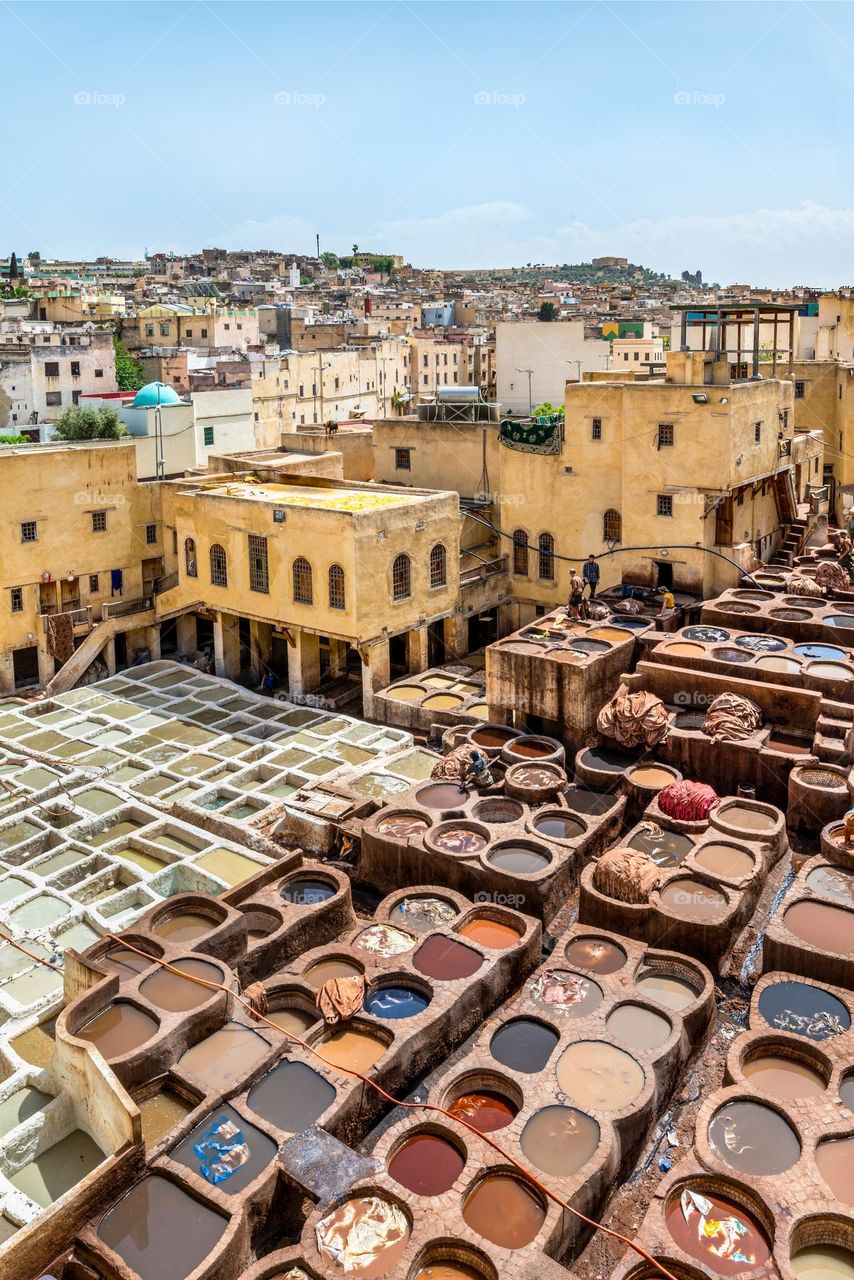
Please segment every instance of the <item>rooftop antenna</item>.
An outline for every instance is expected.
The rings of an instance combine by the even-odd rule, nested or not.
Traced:
[[[316,233],[316,238],[317,258],[320,259],[320,248],[319,233]]]

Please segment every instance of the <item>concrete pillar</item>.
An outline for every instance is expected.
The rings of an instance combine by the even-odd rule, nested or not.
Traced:
[[[106,643],[102,652],[102,657],[107,666],[108,673],[111,677],[116,674],[117,667],[116,658],[116,646],[115,637],[111,637]]]
[[[498,634],[499,638],[509,635],[518,629],[520,625],[518,606],[514,603],[509,603],[498,606]]]
[[[14,664],[11,650],[0,655],[0,693],[5,694],[14,692]]]
[[[187,655],[197,650],[196,616],[190,613],[181,615],[176,620],[176,642],[178,655]]]
[[[152,661],[160,660],[161,654],[160,628],[158,624],[145,628],[146,646],[149,650]]]
[[[444,619],[444,639],[447,662],[452,662],[468,655],[468,620],[461,614],[455,614]]]
[[[380,691],[390,683],[390,657],[388,640],[377,642],[367,650],[367,661],[362,664],[363,714],[369,718],[373,713],[374,705],[374,694]]]
[[[427,627],[422,627],[410,631],[407,635],[407,662],[409,674],[417,674],[427,669],[429,652]]]
[[[318,636],[297,630],[294,645],[288,645],[288,677],[289,695],[295,699],[316,689],[320,681],[320,662]]]
[[[236,680],[240,675],[240,658],[239,621],[237,616],[225,613],[216,613],[214,621],[214,658],[216,675]]]
[[[346,671],[348,647],[347,643],[330,637],[330,677],[336,679],[343,677]]]
[[[45,648],[38,646],[38,655],[39,679],[42,686],[47,685],[57,672],[57,665],[53,656],[47,652]]]
[[[250,619],[250,656],[252,676],[254,681],[259,684],[271,665],[272,651],[272,628],[271,624]]]

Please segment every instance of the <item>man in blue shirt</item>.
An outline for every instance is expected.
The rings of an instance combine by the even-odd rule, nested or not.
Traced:
[[[600,577],[600,567],[593,554],[590,554],[587,560],[583,566],[582,574],[584,582],[589,588],[589,599],[592,601],[595,597]]]

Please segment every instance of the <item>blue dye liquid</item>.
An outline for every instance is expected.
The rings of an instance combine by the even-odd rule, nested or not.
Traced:
[[[370,994],[366,999],[365,1008],[368,1013],[384,1019],[405,1019],[415,1016],[423,1011],[429,1003],[428,998],[414,989],[402,987],[385,987]]]

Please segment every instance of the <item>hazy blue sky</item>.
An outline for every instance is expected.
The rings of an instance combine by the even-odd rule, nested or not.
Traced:
[[[454,267],[582,260],[612,252],[669,272],[701,268],[707,280],[835,285],[854,281],[854,5],[827,3],[194,3],[0,4],[2,163],[0,167],[0,252],[40,250],[44,256],[140,255],[144,249],[183,251],[213,245],[313,252],[316,231],[323,247],[344,253],[352,246],[400,252],[415,264]]]

